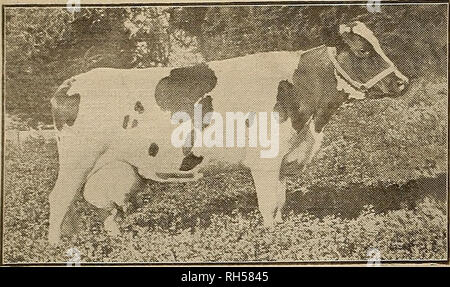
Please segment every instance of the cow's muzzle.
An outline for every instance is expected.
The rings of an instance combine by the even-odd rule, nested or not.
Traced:
[[[395,75],[396,74],[392,74],[387,77],[379,82],[366,92],[366,97],[372,99],[377,98],[388,97],[395,98],[403,95],[406,91],[409,85],[409,80],[405,77],[400,78]]]

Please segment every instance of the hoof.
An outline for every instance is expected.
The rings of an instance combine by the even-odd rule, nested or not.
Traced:
[[[49,244],[54,245],[55,245],[59,244],[61,235],[59,231],[53,228],[51,228],[49,229],[48,240]]]
[[[282,218],[282,215],[280,211],[278,211],[275,217],[274,221],[276,224],[280,224],[284,222]]]
[[[121,207],[117,206],[116,206],[111,210],[111,214],[105,219],[104,224],[104,228],[106,232],[110,235],[115,236],[120,234],[120,227],[118,222],[119,222],[123,221],[123,211]]]
[[[264,218],[263,221],[263,226],[266,228],[270,228],[274,227],[275,223],[274,225],[274,220],[272,216],[269,218]]]
[[[120,234],[120,231],[119,226],[115,220],[114,219],[115,216],[111,215],[104,221],[104,227],[106,231],[109,235],[116,236]]]

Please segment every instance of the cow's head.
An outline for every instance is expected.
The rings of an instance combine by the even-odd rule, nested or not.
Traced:
[[[336,60],[335,65],[338,75],[354,88],[365,93],[367,97],[373,98],[385,96],[396,97],[402,94],[406,88],[409,79],[401,73],[383,51],[378,41],[371,30],[370,30],[362,23],[357,21],[349,24],[342,24],[339,28],[339,33],[342,40],[337,49],[335,57]]]

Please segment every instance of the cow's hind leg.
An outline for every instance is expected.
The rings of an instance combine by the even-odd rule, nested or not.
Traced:
[[[117,235],[119,232],[119,227],[118,223],[122,218],[124,210],[126,210],[126,199],[128,194],[140,188],[142,184],[142,180],[136,172],[134,167],[127,163],[119,161],[115,161],[104,166],[90,176],[89,177],[85,185],[83,193],[85,199],[90,203],[99,208],[106,210],[110,214],[104,221],[104,229],[112,235]]]
[[[52,191],[49,197],[50,211],[48,239],[50,243],[55,243],[59,242],[61,233],[61,225],[72,201],[76,193],[81,189],[85,182],[86,178],[94,166],[97,160],[102,153],[102,149],[95,145],[92,141],[88,142],[84,142],[74,137],[61,137],[58,144],[59,162],[59,169],[58,178]]]

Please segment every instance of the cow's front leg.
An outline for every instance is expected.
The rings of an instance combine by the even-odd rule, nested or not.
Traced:
[[[308,156],[304,159],[306,163],[310,163],[314,157],[321,147],[323,141],[324,135],[323,130],[330,120],[331,116],[337,112],[337,106],[331,106],[327,108],[322,108],[318,109],[314,117],[311,121],[309,125],[309,133],[312,140],[312,144],[311,149]]]
[[[280,182],[279,175],[279,170],[274,171],[260,170],[251,170],[254,182],[257,195],[258,203],[258,207],[263,219],[264,226],[269,227],[274,225],[275,212],[277,215],[276,221],[281,221],[281,214],[285,199],[285,191],[284,184]]]
[[[119,219],[121,222],[124,218],[123,211],[120,207],[113,205],[111,205],[111,209],[110,209],[108,217],[104,220],[104,227],[107,232],[112,236],[116,236],[120,234],[120,228],[118,223]]]
[[[305,126],[303,130],[298,133],[296,140],[296,147],[289,152],[285,157],[285,163],[290,164],[296,161],[296,165],[298,168],[297,173],[303,171],[307,164],[311,162],[315,155],[319,150],[322,144],[323,139],[324,135],[322,130],[323,126],[319,128],[315,120],[316,119],[310,119],[307,126]]]
[[[63,140],[59,142],[59,169],[58,178],[54,187],[49,197],[50,209],[49,228],[48,241],[54,244],[59,242],[61,233],[61,225],[75,194],[84,185],[86,178],[92,169],[101,154],[102,150],[95,146],[92,142],[88,143],[84,143],[76,140],[71,142]]]
[[[277,185],[277,191],[276,189],[277,195],[276,193],[277,199],[276,212],[275,219],[275,223],[281,223],[283,222],[282,215],[283,210],[286,200],[286,178],[283,178],[278,180]]]

